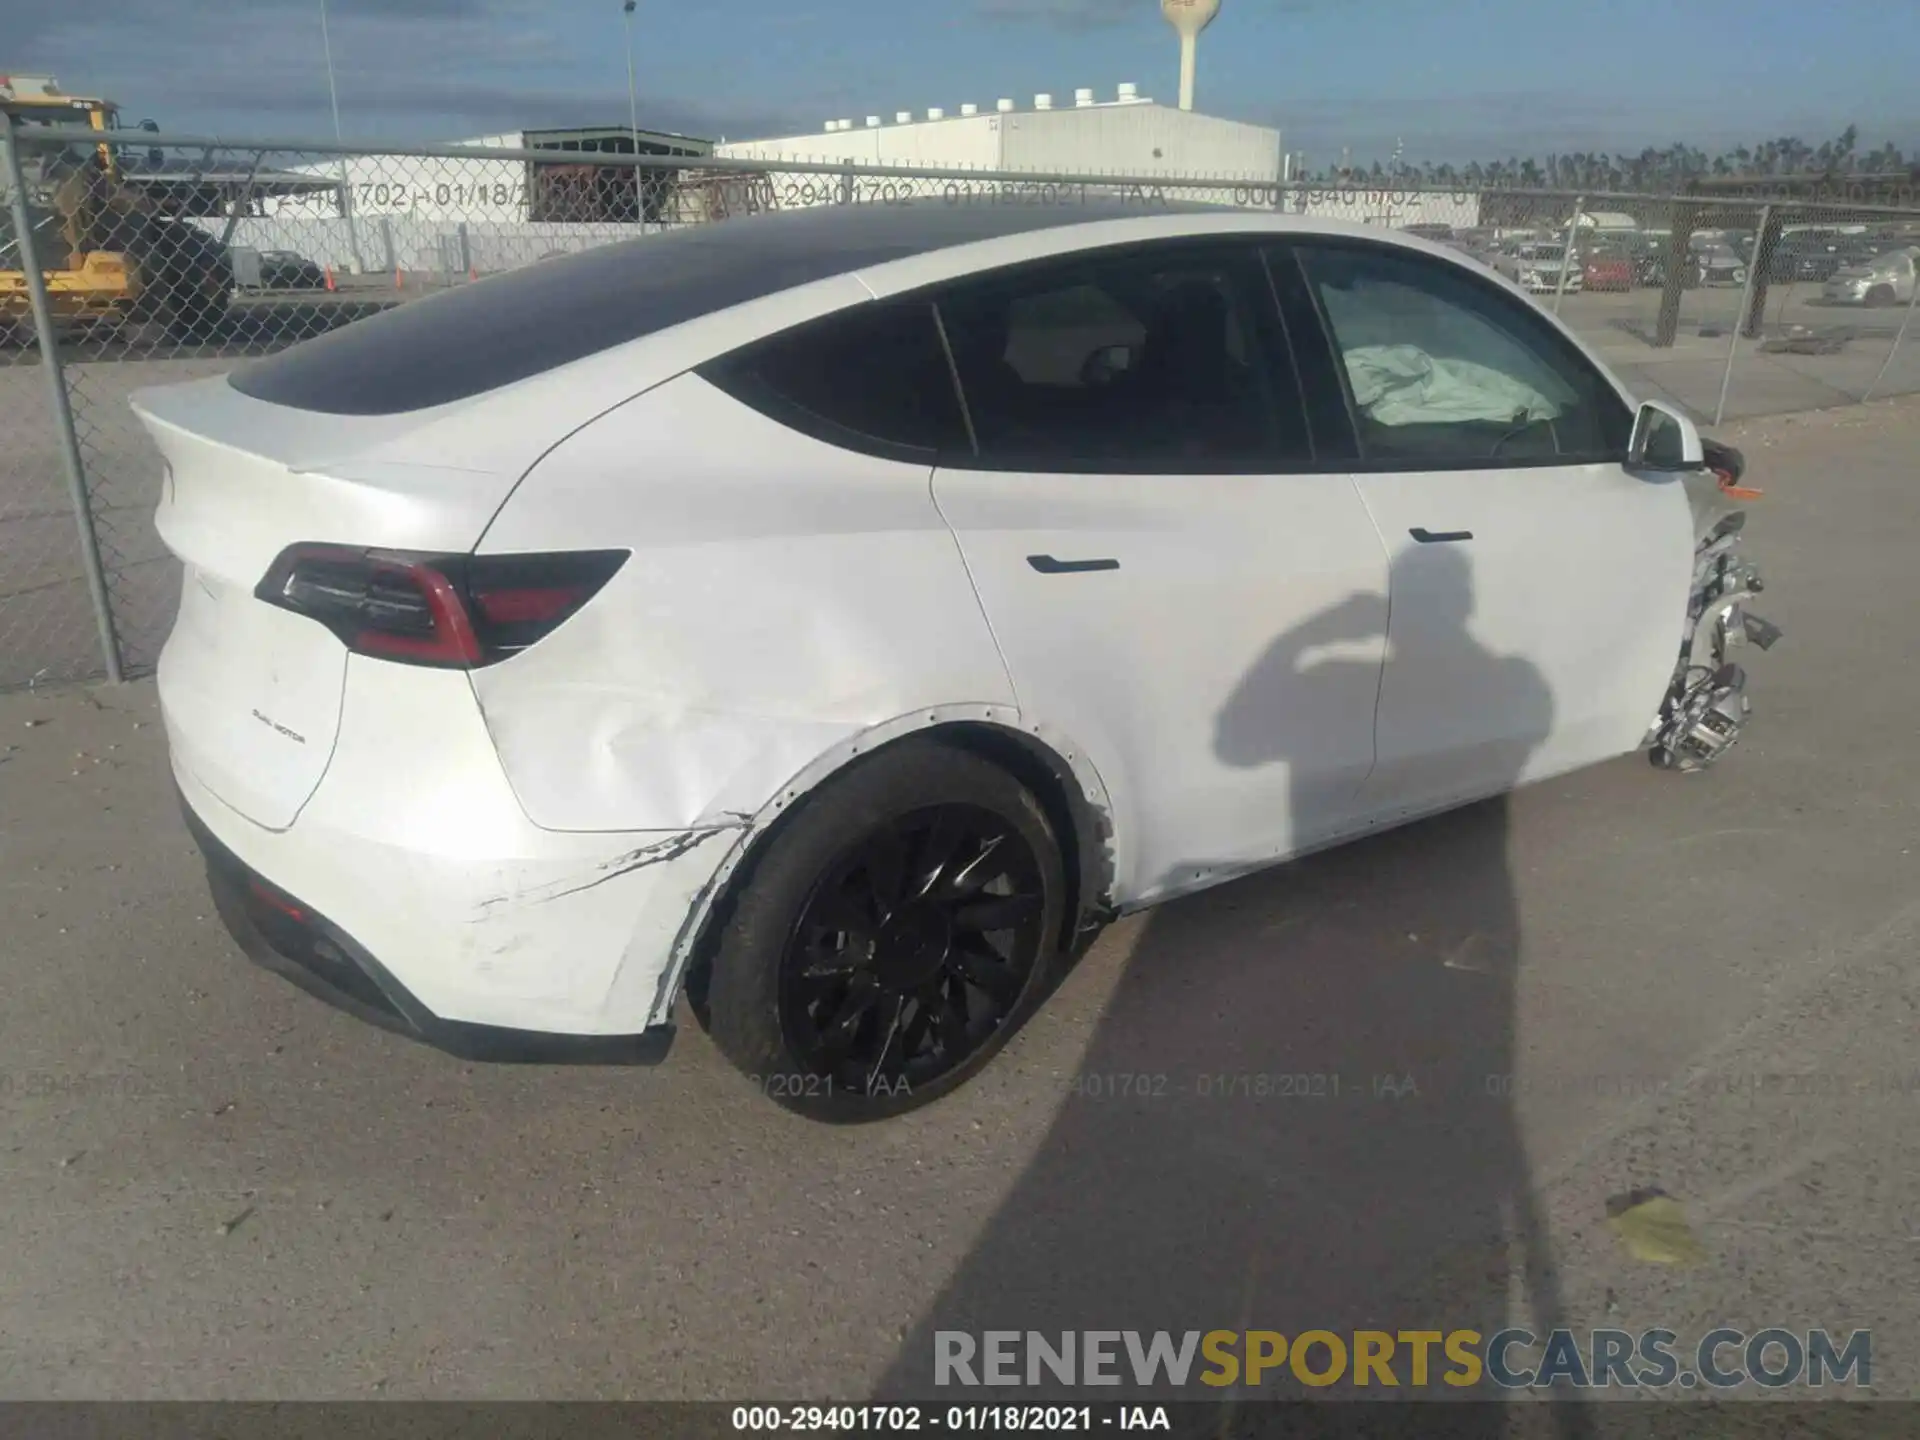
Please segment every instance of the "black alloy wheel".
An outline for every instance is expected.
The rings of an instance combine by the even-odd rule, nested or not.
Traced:
[[[815,1119],[838,1123],[873,1121],[917,1109],[967,1083],[1020,1027],[1051,986],[1069,926],[1063,859],[1054,824],[1031,790],[990,760],[930,735],[902,740],[862,757],[807,796],[775,825],[733,878],[716,912],[710,956],[687,982],[692,1009],[721,1052],[777,1103]]]
[[[1046,906],[1039,858],[1018,830],[992,811],[959,803],[917,809],[876,828],[829,866],[795,922],[783,960],[779,1018],[786,1044],[807,1069],[849,1092],[877,1094],[925,1086],[963,1065],[1011,1019],[1039,963]]]

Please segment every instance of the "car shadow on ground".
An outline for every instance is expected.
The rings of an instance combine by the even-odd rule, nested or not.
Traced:
[[[1519,938],[1504,799],[1490,800],[1218,887],[1151,913],[1044,1142],[945,1289],[906,1338],[880,1388],[886,1398],[1065,1400],[1069,1391],[959,1391],[935,1383],[936,1332],[1041,1331],[1055,1347],[1062,1331],[1332,1331],[1493,1331],[1523,1312],[1536,1329],[1557,1325],[1560,1307],[1511,1102]],[[1459,549],[1420,546],[1402,563],[1423,567],[1420,597],[1440,615],[1441,663],[1467,696],[1484,684],[1517,701],[1498,759],[1515,775],[1552,725],[1551,693],[1528,662],[1489,653],[1471,637],[1472,575]],[[1354,640],[1353,618],[1381,612],[1356,596],[1275,641],[1216,720],[1216,755],[1231,766],[1280,763],[1284,748],[1249,724],[1269,686],[1314,684],[1313,647]],[[1401,1388],[1354,1388],[1351,1369],[1333,1386],[1308,1386],[1285,1364],[1240,1390],[1195,1383],[1211,1367],[1199,1356],[1185,1388],[1136,1387],[1121,1349],[1122,1386],[1076,1398],[1488,1398],[1487,1384],[1442,1384],[1450,1365],[1435,1346],[1427,1386],[1415,1390],[1409,1345],[1398,1345],[1390,1366]],[[1476,1409],[1454,1413],[1448,1434],[1478,1434]],[[1312,1350],[1308,1375],[1326,1372],[1330,1351]],[[1506,1433],[1490,1408],[1485,1433]]]

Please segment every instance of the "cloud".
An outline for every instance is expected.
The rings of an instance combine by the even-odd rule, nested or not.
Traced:
[[[152,116],[168,131],[273,137],[331,136],[333,126],[317,0],[250,0],[228,7],[197,0],[108,0],[72,7],[0,0],[0,34],[6,34],[10,61],[23,70],[52,71],[77,90],[111,95],[135,118]],[[530,128],[627,123],[627,96],[618,62],[583,80],[580,35],[564,33],[565,18],[541,0],[327,0],[328,31],[344,131],[348,139],[449,139]],[[692,98],[641,88],[640,124],[709,138],[810,128],[787,105],[762,99],[735,107],[726,95]],[[607,38],[617,44],[618,12],[610,8]]]
[[[344,132],[350,141],[446,140],[532,128],[627,123],[619,5],[606,0],[326,0]],[[316,0],[0,0],[0,61],[24,71],[50,71],[77,89],[113,96],[133,119],[152,116],[168,130],[251,138],[330,137],[333,130]],[[1260,83],[1226,112],[1282,127],[1287,144],[1321,163],[1348,146],[1356,159],[1385,158],[1403,137],[1409,159],[1455,159],[1572,149],[1637,150],[1681,137],[1706,147],[1772,133],[1836,132],[1847,116],[1830,125],[1775,115],[1766,99],[1585,84],[1549,90],[1536,75],[1484,59],[1476,95],[1436,93],[1470,80],[1436,73],[1412,90],[1390,87],[1341,50],[1329,50],[1325,68],[1334,99]],[[741,66],[712,42],[670,58],[643,50],[638,117],[644,126],[712,138],[814,132],[822,116],[897,109],[874,103],[875,44],[826,42],[843,17],[825,6],[738,0],[759,38],[745,42],[776,55],[806,39],[804,58],[789,66]],[[1126,26],[1161,32],[1153,0],[965,0],[961,16],[1044,59],[1049,48],[1076,51],[1075,35],[1106,37]],[[1915,127],[1889,114],[1860,113],[1862,129],[1910,144]],[[1265,12],[1333,12],[1326,0],[1261,0]],[[1228,17],[1253,14],[1252,0],[1228,0]],[[913,48],[905,35],[885,52]],[[1367,0],[1370,13],[1393,7]]]
[[[1289,150],[1306,150],[1313,165],[1335,161],[1346,147],[1359,162],[1385,158],[1403,141],[1407,158],[1457,161],[1580,150],[1631,150],[1670,143],[1676,135],[1703,136],[1697,143],[1710,144],[1728,120],[1704,102],[1692,109],[1674,102],[1651,108],[1629,93],[1600,98],[1525,88],[1466,96],[1403,94],[1296,99],[1267,119],[1283,128],[1283,142]]]
[[[1597,152],[1630,155],[1682,141],[1710,152],[1782,134],[1798,134],[1814,143],[1839,131],[1846,119],[1827,115],[1760,116],[1756,121],[1709,98],[1664,97],[1657,104],[1631,94],[1586,97],[1545,90],[1517,89],[1468,97],[1408,94],[1297,100],[1264,119],[1281,127],[1286,149],[1306,152],[1311,167],[1337,163],[1344,148],[1359,165],[1387,159],[1402,141],[1406,160],[1460,163],[1517,157],[1541,159],[1552,153]],[[1862,116],[1862,150],[1916,133],[1911,120],[1891,123]]]

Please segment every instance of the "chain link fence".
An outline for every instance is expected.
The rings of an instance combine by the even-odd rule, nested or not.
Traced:
[[[1914,324],[1920,210],[1765,199],[1280,184],[1253,175],[1057,176],[950,169],[865,168],[833,162],[716,160],[460,147],[365,152],[335,146],[177,139],[134,132],[15,132],[6,159],[0,275],[0,688],[150,670],[173,620],[179,576],[153,528],[162,466],[126,402],[140,388],[206,377],[391,307],[569,252],[757,213],[815,206],[1180,204],[1276,212],[1400,229],[1452,246],[1516,281],[1565,321],[1638,393],[1679,404],[1705,423],[1920,391],[1920,334]]]

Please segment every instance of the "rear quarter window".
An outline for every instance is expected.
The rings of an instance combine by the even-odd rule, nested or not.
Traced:
[[[971,450],[965,421],[932,304],[919,300],[859,305],[779,335],[702,367],[699,373],[735,398],[782,424],[830,444],[892,458],[931,464],[941,454]]]

